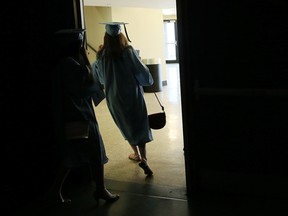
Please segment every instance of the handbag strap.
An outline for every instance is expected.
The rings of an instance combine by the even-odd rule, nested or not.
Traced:
[[[165,112],[164,109],[164,107],[161,103],[156,93],[154,91],[154,95],[155,95],[158,102],[161,107],[163,112]]]

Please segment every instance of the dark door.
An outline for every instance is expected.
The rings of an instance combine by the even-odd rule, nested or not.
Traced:
[[[286,182],[288,177],[287,167],[288,157],[287,133],[288,123],[288,45],[287,41],[288,35],[287,3],[283,1],[260,1],[256,0],[242,1],[217,1],[209,0],[205,1],[199,0],[194,1],[185,0],[177,2],[177,16],[179,41],[180,73],[184,139],[188,193],[195,191],[211,191],[225,193],[262,195],[267,194],[285,195],[288,191]]]

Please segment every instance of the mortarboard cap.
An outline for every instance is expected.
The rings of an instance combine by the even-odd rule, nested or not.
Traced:
[[[84,32],[87,30],[85,29],[62,29],[55,32],[54,35],[56,39],[56,41],[64,45],[70,44],[79,41],[83,41],[84,39]]]
[[[129,23],[121,22],[105,22],[100,24],[105,24],[105,29],[108,35],[112,36],[116,36],[120,34],[121,30],[121,25],[125,26],[124,27],[125,33],[127,38],[129,42],[131,42],[128,36],[128,34],[126,28],[126,24],[127,24]]]

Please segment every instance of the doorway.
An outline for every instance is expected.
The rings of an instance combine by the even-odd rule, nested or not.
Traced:
[[[164,26],[165,44],[165,51],[166,63],[179,63],[178,51],[178,47],[177,43],[178,39],[177,30],[177,21],[175,20],[164,20]]]
[[[177,58],[166,65],[166,77],[167,85],[163,85],[162,91],[156,93],[165,108],[167,119],[167,124],[164,129],[152,131],[154,140],[147,144],[147,153],[149,162],[154,173],[153,179],[147,179],[143,172],[135,162],[128,159],[128,155],[132,153],[129,144],[124,139],[119,130],[113,121],[106,104],[105,100],[100,103],[95,109],[101,133],[105,144],[107,156],[109,157],[109,162],[105,167],[105,176],[106,180],[113,181],[114,185],[125,183],[130,186],[136,184],[141,188],[145,185],[152,187],[157,186],[165,191],[169,190],[175,192],[168,195],[174,198],[186,199],[186,181],[183,138],[180,84],[179,73],[178,52],[175,52]],[[161,109],[155,96],[153,93],[145,93],[145,99],[147,107],[149,113],[159,112]],[[89,17],[96,14],[91,12],[92,8],[86,8],[87,13],[85,14],[87,26],[87,32],[89,32]],[[160,21],[161,33],[163,30],[163,17]],[[176,26],[174,22],[174,31],[176,31]],[[102,42],[102,32],[100,36]]]

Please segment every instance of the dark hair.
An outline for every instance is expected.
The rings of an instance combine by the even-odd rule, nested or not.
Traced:
[[[131,47],[129,44],[127,39],[123,33],[118,34],[120,35],[114,36],[110,36],[109,34],[105,33],[104,40],[104,44],[101,50],[97,53],[97,57],[103,56],[102,55],[102,54],[105,49],[105,57],[110,57],[114,59],[121,57],[122,53],[126,48]]]

